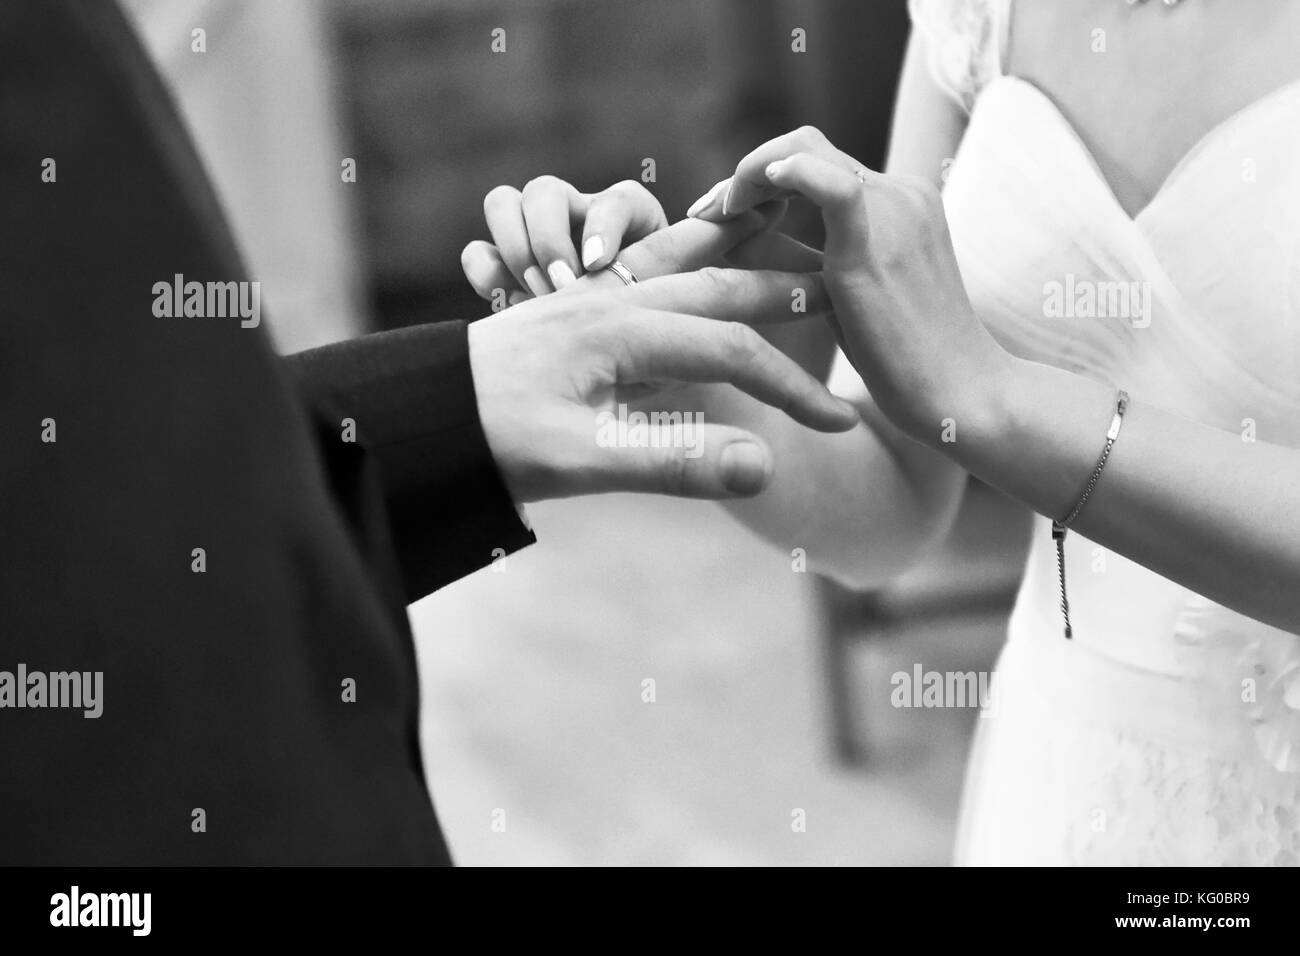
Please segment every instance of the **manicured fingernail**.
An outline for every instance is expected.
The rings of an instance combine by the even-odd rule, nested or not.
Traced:
[[[728,183],[726,192],[722,204],[722,214],[724,217],[728,215],[729,209],[729,205],[731,201],[734,187],[734,180]]]
[[[576,277],[572,269],[563,260],[557,260],[548,266],[547,273],[556,290],[561,290],[574,282]]]
[[[764,487],[768,478],[768,463],[766,454],[760,446],[751,442],[739,441],[728,445],[723,451],[720,459],[722,480],[726,488],[733,493],[747,495],[756,493]]]
[[[531,266],[524,272],[524,279],[531,292],[536,296],[543,296],[549,294],[554,291],[544,276],[541,270],[538,266]]]
[[[765,170],[765,175],[769,180],[771,180],[780,173],[783,161],[778,160],[768,165]]]
[[[835,404],[843,421],[856,426],[861,419],[861,414],[856,405],[846,400],[835,396]]]
[[[586,240],[583,247],[582,258],[582,263],[584,268],[590,270],[593,264],[599,260],[604,254],[605,249],[603,241],[599,236],[592,236]]]
[[[708,191],[693,203],[687,211],[687,217],[695,217],[716,202],[724,187],[730,187],[730,178],[718,182]]]

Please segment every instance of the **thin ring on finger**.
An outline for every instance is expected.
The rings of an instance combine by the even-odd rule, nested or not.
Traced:
[[[636,275],[620,259],[615,259],[608,265],[607,270],[613,274],[629,287],[636,285],[639,281]]]

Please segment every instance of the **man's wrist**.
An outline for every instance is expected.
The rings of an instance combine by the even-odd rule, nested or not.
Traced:
[[[466,322],[450,322],[417,326],[370,335],[291,356],[287,361],[328,419],[340,424],[340,442],[355,442],[377,466],[397,548],[408,583],[408,593],[413,599],[490,561],[495,552],[516,550],[535,539],[520,519],[483,431],[469,358]]]
[[[546,445],[544,437],[524,420],[544,397],[529,389],[522,356],[515,347],[516,339],[502,335],[490,317],[469,323],[466,334],[469,368],[474,390],[479,421],[486,445],[494,461],[502,483],[522,519],[527,523],[523,508],[525,504],[553,496],[547,492],[558,483],[558,476],[552,463],[541,453]]]

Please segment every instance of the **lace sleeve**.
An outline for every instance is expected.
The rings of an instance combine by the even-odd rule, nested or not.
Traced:
[[[909,11],[914,27],[925,39],[928,47],[929,67],[937,83],[969,113],[982,88],[1002,72],[1002,48],[1006,34],[1009,0],[908,0]]]

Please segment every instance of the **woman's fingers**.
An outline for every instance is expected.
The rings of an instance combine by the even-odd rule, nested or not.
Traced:
[[[627,179],[592,197],[586,211],[581,250],[582,265],[586,271],[598,271],[609,265],[624,246],[638,241],[668,224],[664,210],[652,193],[639,183]]]
[[[764,143],[741,159],[726,188],[715,187],[714,191],[691,208],[689,215],[713,221],[730,218],[761,203],[789,196],[789,191],[770,181],[765,171],[774,162],[799,153],[810,153],[834,163],[851,172],[859,165],[854,160],[834,147],[820,131],[813,127],[806,126]]]
[[[592,197],[579,192],[570,184],[554,176],[542,176],[528,182],[522,191],[506,186],[497,187],[485,197],[484,209],[489,229],[504,266],[519,287],[534,295],[543,295],[569,287],[583,271],[599,271],[610,264],[624,245],[635,242],[668,225],[662,207],[649,191],[635,181],[622,181]],[[581,255],[573,240],[573,225],[582,221]]]
[[[776,188],[788,190],[803,196],[821,208],[828,235],[828,249],[832,246],[832,232],[847,242],[847,246],[837,243],[842,248],[864,249],[866,224],[863,201],[864,191],[873,187],[877,181],[885,179],[879,174],[865,170],[855,172],[821,156],[808,153],[797,153],[771,163],[766,167],[765,176]]]
[[[553,290],[534,257],[522,208],[522,193],[513,187],[502,185],[491,190],[484,198],[484,214],[492,239],[506,267],[520,288],[537,295],[545,295]]]
[[[515,304],[509,301],[513,294],[529,295],[523,292],[503,260],[497,248],[490,243],[482,240],[475,240],[467,245],[461,255],[462,268],[469,282],[479,296],[491,302],[502,293],[507,297],[508,304]]]
[[[686,213],[688,218],[697,218],[704,212],[715,208],[720,209],[725,197],[731,186],[731,176],[718,182],[691,204]]]
[[[579,258],[572,239],[572,224],[586,213],[588,200],[571,185],[555,176],[542,176],[527,182],[521,194],[521,210],[533,261],[541,266],[553,290],[564,289],[575,281],[580,269]]]

